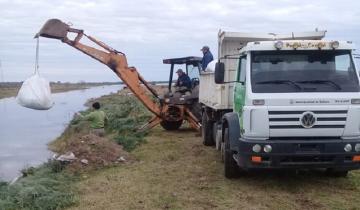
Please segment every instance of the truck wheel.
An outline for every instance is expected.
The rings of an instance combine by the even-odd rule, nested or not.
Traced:
[[[203,113],[202,118],[202,132],[203,144],[206,146],[212,146],[214,145],[213,134],[212,130],[213,126],[211,121],[209,121],[206,113]]]
[[[233,157],[233,153],[230,149],[229,128],[225,128],[224,133],[224,150],[223,154],[224,164],[224,173],[226,178],[235,178],[239,176],[239,167]]]
[[[166,121],[164,120],[160,122],[160,125],[166,130],[170,130],[168,131],[175,130],[179,129],[182,124],[183,121],[182,120],[178,121]]]
[[[334,177],[346,177],[348,174],[348,170],[344,170],[331,168],[327,168],[326,170],[326,174],[329,176]]]

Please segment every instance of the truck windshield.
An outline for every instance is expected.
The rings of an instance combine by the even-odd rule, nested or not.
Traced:
[[[319,50],[315,51],[272,51],[252,52],[251,75],[252,92],[257,93],[274,93],[297,92],[359,92],[359,84],[357,74],[349,50],[332,50],[330,51]]]

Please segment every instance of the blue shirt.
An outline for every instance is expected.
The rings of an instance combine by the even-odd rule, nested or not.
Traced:
[[[180,87],[182,86],[191,89],[191,81],[188,75],[184,73],[178,78],[176,85]]]
[[[213,56],[211,52],[209,51],[207,51],[204,55],[202,59],[202,70],[205,71],[208,64],[213,60]]]

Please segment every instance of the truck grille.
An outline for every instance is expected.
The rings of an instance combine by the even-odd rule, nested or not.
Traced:
[[[269,117],[269,129],[294,129],[315,128],[344,128],[346,123],[347,115],[347,110],[316,110],[312,111],[268,111]],[[312,117],[315,119],[303,119],[306,113],[310,113],[310,118]],[[308,122],[309,126],[307,128],[306,125]]]

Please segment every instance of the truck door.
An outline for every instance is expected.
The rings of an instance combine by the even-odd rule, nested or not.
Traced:
[[[236,81],[234,89],[234,111],[239,113],[241,115],[243,107],[245,103],[245,96],[246,88],[245,84],[246,76],[245,78],[246,72],[246,68],[247,60],[246,55],[241,57],[240,56],[238,67]]]

